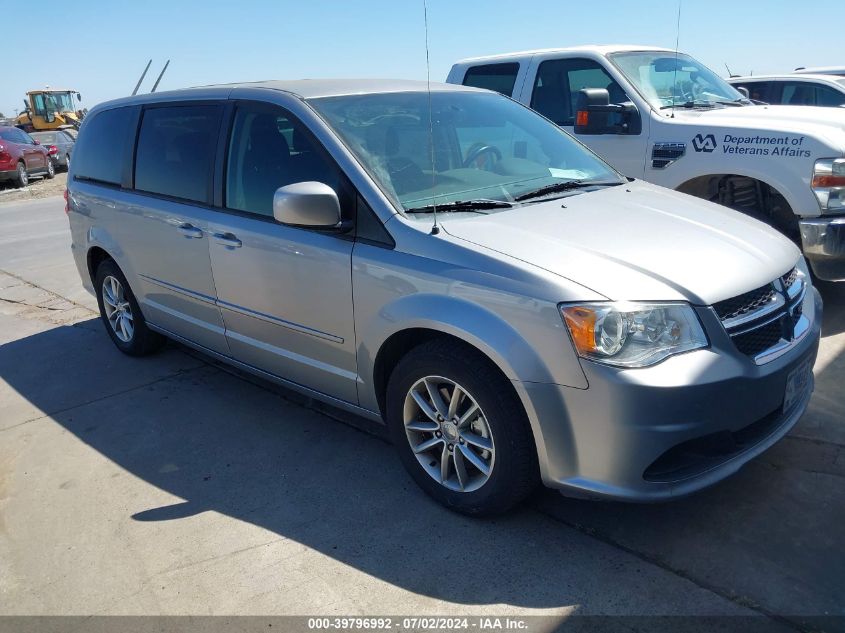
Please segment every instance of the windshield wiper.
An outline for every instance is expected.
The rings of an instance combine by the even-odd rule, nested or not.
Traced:
[[[486,209],[509,208],[513,206],[511,202],[485,199],[478,199],[476,200],[456,201],[433,205],[428,205],[407,209],[405,213],[424,213],[443,212],[464,211],[482,213]]]
[[[678,103],[662,106],[658,109],[663,110],[673,108],[684,108],[688,109],[697,108],[714,108],[720,104],[724,104],[725,102],[696,101],[695,101],[690,101],[683,103]]]
[[[518,195],[513,199],[519,202],[526,200],[545,196],[550,194],[584,188],[622,185],[620,181],[607,182],[583,180],[571,180],[567,181],[555,183]]]

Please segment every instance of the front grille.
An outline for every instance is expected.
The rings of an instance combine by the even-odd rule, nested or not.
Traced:
[[[791,287],[793,283],[797,280],[798,276],[798,272],[797,268],[793,268],[788,274],[783,276],[782,279],[784,285],[787,289]]]
[[[775,289],[771,283],[764,286],[737,296],[717,303],[713,306],[721,320],[733,318],[747,314],[759,309],[772,301],[775,297]]]
[[[720,302],[714,304],[713,308],[719,317],[737,349],[757,362],[765,362],[764,353],[779,345],[792,341],[802,313],[805,284],[797,269],[792,270],[764,286]]]
[[[783,336],[783,326],[782,317],[771,323],[744,333],[733,336],[732,340],[741,353],[754,357],[777,344]]]

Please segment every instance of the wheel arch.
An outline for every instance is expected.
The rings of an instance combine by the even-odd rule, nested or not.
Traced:
[[[92,284],[94,282],[97,269],[102,262],[108,260],[116,261],[109,252],[101,246],[95,245],[88,249],[86,256],[87,268]]]
[[[733,170],[729,172],[706,174],[693,177],[675,187],[677,191],[715,202],[720,203],[721,187],[725,184],[735,183],[743,181],[755,183],[758,192],[756,209],[725,205],[765,221],[792,239],[801,239],[798,227],[798,216],[795,212],[797,202],[793,200],[788,188],[770,183],[768,179],[758,174],[744,173],[740,170]],[[752,211],[756,210],[762,217]]]

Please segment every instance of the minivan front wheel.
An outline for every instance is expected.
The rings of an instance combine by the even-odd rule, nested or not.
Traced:
[[[141,356],[149,354],[161,347],[165,340],[162,336],[148,328],[135,298],[123,273],[112,260],[106,260],[97,268],[95,286],[100,313],[108,334],[120,351],[130,356]]]
[[[535,446],[524,410],[507,380],[488,359],[462,343],[444,339],[426,343],[412,350],[399,363],[391,375],[387,392],[386,411],[391,437],[407,470],[423,490],[447,507],[470,515],[491,515],[506,511],[522,501],[533,489],[538,479]]]

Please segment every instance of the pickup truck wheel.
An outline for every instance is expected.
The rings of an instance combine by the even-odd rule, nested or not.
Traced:
[[[20,188],[26,187],[29,182],[29,177],[25,165],[22,161],[19,161],[17,165],[17,174],[14,180],[16,186]]]
[[[55,167],[52,159],[48,157],[47,162],[47,168],[46,179],[53,179],[55,176]]]
[[[165,341],[164,337],[148,328],[135,298],[123,273],[112,260],[105,260],[98,266],[95,278],[95,286],[100,313],[108,334],[118,349],[125,354],[132,356],[142,356],[150,354],[159,349]]]
[[[433,340],[412,350],[398,364],[392,373],[387,387],[386,414],[391,438],[406,469],[421,488],[446,507],[470,515],[491,515],[503,513],[521,502],[534,488],[538,480],[536,450],[525,412],[508,381],[490,361],[472,348],[450,340]]]

